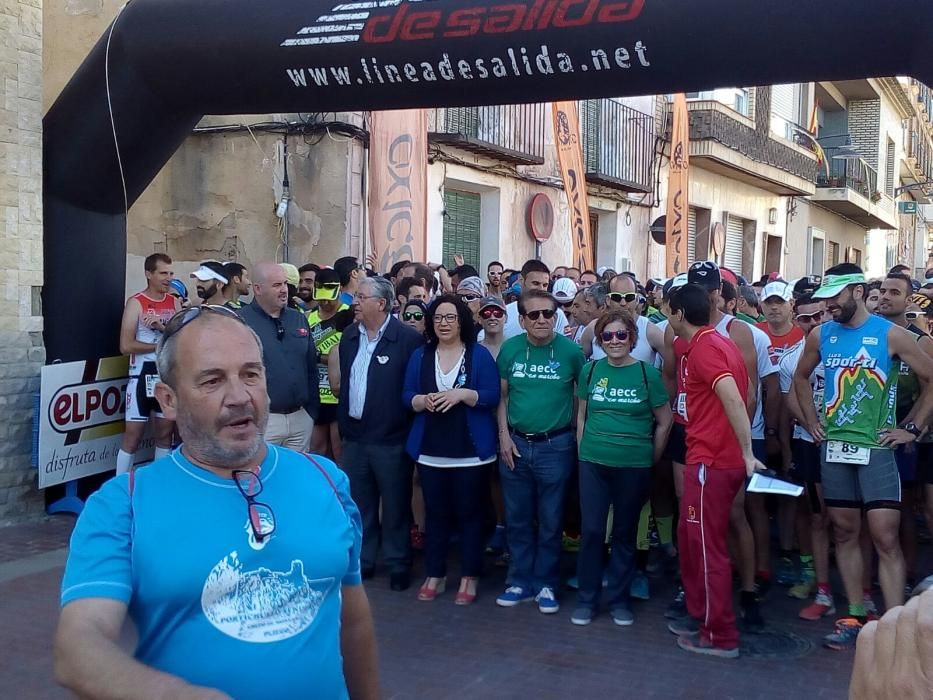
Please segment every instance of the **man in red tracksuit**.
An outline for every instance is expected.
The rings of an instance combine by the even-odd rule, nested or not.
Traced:
[[[730,511],[733,502],[746,477],[764,466],[754,458],[746,403],[749,379],[743,357],[736,345],[709,326],[710,308],[708,292],[690,283],[672,293],[670,323],[675,333],[688,343],[681,362],[678,380],[686,401],[678,402],[687,420],[687,460],[684,475],[684,491],[680,506],[679,539],[682,577],[689,617],[673,621],[668,628],[678,635],[678,645],[686,651],[729,658],[738,657],[738,636],[732,602],[732,575],[727,543]]]

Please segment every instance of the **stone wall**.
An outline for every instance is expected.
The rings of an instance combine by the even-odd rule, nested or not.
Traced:
[[[42,153],[41,130],[42,100],[42,0],[0,0],[0,525],[42,513],[42,498],[36,487],[36,475],[30,464],[33,396],[39,389],[39,372],[44,360],[41,334],[42,324],[39,293],[42,283]]]

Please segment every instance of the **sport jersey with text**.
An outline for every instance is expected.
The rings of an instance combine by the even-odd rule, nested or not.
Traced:
[[[643,361],[653,366],[656,362],[657,354],[648,341],[648,329],[650,325],[650,321],[644,316],[637,316],[636,321],[638,333],[637,343],[631,352],[631,356],[636,359]],[[591,360],[598,360],[606,357],[606,353],[598,343],[598,339],[593,338]]]
[[[896,418],[899,423],[908,416],[921,392],[921,385],[918,375],[908,364],[897,357],[897,395]],[[908,323],[906,330],[911,333],[918,342],[927,335],[924,331],[912,323]]]
[[[781,359],[779,367],[780,372],[779,377],[781,392],[788,395],[793,389],[793,377],[805,346],[805,338],[786,351]],[[810,375],[809,380],[817,415],[823,423],[825,381],[825,371],[821,362]],[[795,421],[793,438],[800,439],[810,442],[815,442],[814,438],[808,431]]]
[[[165,295],[159,300],[150,297],[144,292],[139,292],[130,297],[140,304],[141,309],[137,324],[135,338],[139,343],[157,344],[162,336],[162,332],[148,327],[144,324],[145,319],[158,318],[162,324],[166,324],[176,314],[175,299],[170,293]],[[129,364],[129,374],[138,375],[142,371],[142,367],[145,362],[155,362],[155,350],[145,353],[135,353],[130,355]]]
[[[342,303],[335,314],[327,320],[321,320],[319,309],[307,313],[307,318],[312,338],[320,357],[318,369],[320,403],[325,404],[335,405],[339,402],[330,387],[329,379],[328,356],[331,350],[338,345],[342,336],[342,329],[352,321],[352,312],[349,312],[350,307]],[[348,319],[347,313],[351,314]]]
[[[621,367],[613,367],[606,358],[590,362],[581,370],[577,385],[577,396],[587,402],[585,427],[579,447],[580,459],[610,467],[651,467],[653,460],[654,409],[666,404],[669,399],[660,374],[656,368],[640,361]]]
[[[718,383],[729,376],[734,380],[743,402],[746,398],[749,384],[748,375],[742,355],[735,343],[708,326],[698,331],[688,345],[681,366],[683,374],[682,381],[686,393],[685,406],[686,418],[689,423],[686,440],[688,464],[703,464],[711,468],[739,468],[745,466],[742,451],[716,390]]]
[[[268,453],[259,470],[262,489],[255,499],[271,508],[275,528],[271,535],[258,542],[249,523],[247,502],[236,485],[192,464],[179,450],[136,471],[131,495],[128,475],[115,476],[89,498],[75,526],[62,586],[61,605],[85,598],[108,598],[127,604],[140,638],[134,656],[146,665],[196,684],[219,689],[239,700],[274,698],[347,698],[340,647],[341,587],[361,584],[359,555],[362,528],[359,513],[350,497],[348,479],[329,459],[314,457],[320,468],[300,453],[267,444]]]
[[[893,324],[880,316],[870,315],[858,328],[850,328],[831,320],[820,327],[820,352],[825,370],[826,385],[825,392],[826,438],[865,447],[880,448],[878,431],[895,427],[895,411],[897,396],[897,368],[888,350],[888,332]]]
[[[573,342],[561,335],[555,333],[547,345],[537,346],[528,342],[527,335],[523,333],[504,342],[496,359],[500,377],[508,383],[508,423],[517,431],[530,434],[548,432],[569,427],[571,423],[573,407],[574,385],[585,361],[582,350]]]
[[[774,352],[767,334],[759,328],[753,325],[747,324],[751,332],[756,353],[757,371],[757,388],[755,413],[751,422],[751,431],[752,439],[765,439],[765,423],[763,411],[762,380],[766,377],[779,372],[778,359]],[[716,330],[724,337],[730,338],[729,332],[732,323],[738,319],[728,314],[724,314],[722,319],[717,323]]]

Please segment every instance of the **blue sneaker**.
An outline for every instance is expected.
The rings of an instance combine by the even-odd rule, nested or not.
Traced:
[[[643,600],[649,600],[650,598],[649,583],[647,577],[641,573],[637,573],[632,581],[630,588],[630,597]]]
[[[778,568],[778,572],[776,578],[778,585],[788,587],[795,585],[800,581],[800,575],[792,559],[787,557],[782,557]]]
[[[509,586],[504,593],[497,597],[496,601],[497,605],[504,607],[513,607],[522,603],[531,601],[535,598],[534,594],[529,590],[521,586]]]
[[[553,589],[549,587],[543,587],[535,598],[535,600],[538,604],[539,611],[544,614],[549,614],[558,613],[560,606],[555,597]]]

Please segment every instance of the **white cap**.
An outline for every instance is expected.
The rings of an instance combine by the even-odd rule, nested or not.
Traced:
[[[764,301],[771,297],[777,296],[781,298],[785,301],[790,301],[793,297],[793,285],[783,280],[775,280],[765,285],[760,297],[761,301]]]
[[[225,277],[209,267],[202,265],[198,269],[191,273],[191,277],[203,282],[207,282],[213,280],[215,280],[225,285],[229,283]]]
[[[677,288],[684,286],[688,283],[688,273],[681,273],[672,278],[671,290]]]
[[[551,294],[558,300],[572,300],[577,293],[578,289],[576,284],[571,278],[559,278],[554,282]]]

